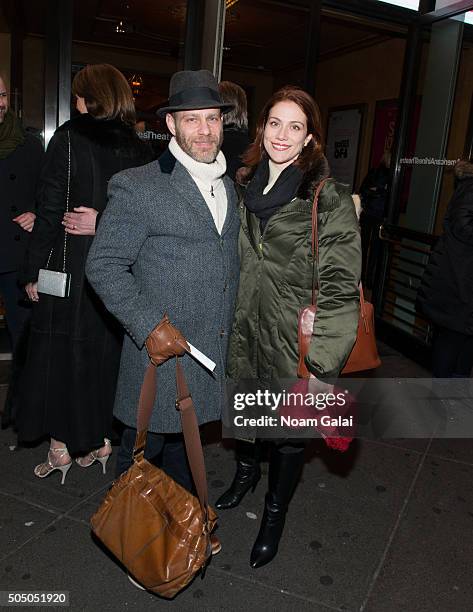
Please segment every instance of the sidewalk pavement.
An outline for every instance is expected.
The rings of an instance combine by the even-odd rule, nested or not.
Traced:
[[[473,547],[473,445],[471,440],[421,440],[355,441],[347,454],[327,450],[322,442],[317,442],[290,507],[279,553],[272,563],[255,571],[249,565],[249,555],[262,512],[267,464],[263,464],[263,476],[254,494],[249,493],[238,508],[220,512],[218,533],[224,549],[213,558],[203,581],[199,577],[171,602],[137,589],[128,581],[123,569],[92,540],[88,521],[111,483],[114,460],[104,476],[98,463],[86,470],[73,465],[62,487],[59,471],[42,480],[33,476],[33,467],[46,457],[47,443],[33,448],[18,448],[13,430],[0,431],[0,590],[69,590],[71,611],[127,611],[168,610],[238,611],[242,610],[320,612],[329,610],[379,612],[459,612],[473,610],[471,563]],[[207,444],[205,450],[211,502],[215,501],[234,476],[233,452],[218,442]],[[383,367],[379,374],[412,377],[426,375],[418,366],[383,346]]]

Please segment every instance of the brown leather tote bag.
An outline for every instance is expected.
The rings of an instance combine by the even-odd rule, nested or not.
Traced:
[[[347,374],[377,368],[382,364],[378,354],[374,329],[374,310],[372,304],[364,300],[363,288],[360,282],[360,314],[356,340],[346,363],[341,373]],[[308,354],[315,324],[316,324],[317,296],[315,275],[313,275],[312,284],[312,295],[311,304],[301,309],[298,322],[298,335],[299,357],[297,375],[301,378],[307,378],[311,375],[305,363],[305,358]],[[312,211],[312,255],[313,261],[318,263],[319,256],[318,237],[318,225],[317,221],[318,203],[320,193],[327,181],[327,179],[320,182],[315,193]]]
[[[205,467],[197,420],[192,400],[178,358],[176,358],[177,406],[180,413],[186,449],[192,474],[198,495],[198,499],[159,469],[144,459],[147,431],[156,393],[156,367],[151,364],[147,367],[140,395],[137,419],[137,433],[133,455],[134,463],[113,485],[91,520],[91,526],[94,533],[128,570],[132,576],[148,590],[167,598],[172,598],[191,581],[198,572],[204,569],[211,555],[210,535],[216,524],[216,513],[209,507]]]

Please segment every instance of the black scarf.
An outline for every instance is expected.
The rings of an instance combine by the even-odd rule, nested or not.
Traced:
[[[269,159],[264,157],[258,165],[254,175],[247,187],[244,200],[246,207],[260,219],[261,231],[263,231],[270,218],[274,214],[284,205],[291,201],[296,195],[303,177],[303,171],[293,164],[286,167],[281,173],[272,187],[267,194],[263,195],[263,190],[267,186],[269,179]]]

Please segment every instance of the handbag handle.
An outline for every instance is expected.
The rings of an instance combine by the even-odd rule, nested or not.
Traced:
[[[317,217],[318,211],[318,202],[320,193],[329,179],[325,179],[320,182],[315,191],[312,209],[312,217],[311,224],[312,230],[311,249],[313,265],[312,284],[312,290],[311,303],[314,307],[316,305],[315,294],[316,294],[314,269],[317,261],[317,270],[318,268],[319,253],[318,234],[318,221]]]
[[[67,179],[66,202],[66,212],[69,212],[70,195],[71,173],[71,144],[70,133],[68,129],[67,134],[68,147],[67,170]],[[64,232],[64,238],[63,261],[63,267],[62,272],[66,273],[65,272],[66,264],[66,259],[67,239],[68,235],[65,227]],[[53,252],[54,246],[50,252],[47,261],[46,266],[48,270],[50,261]]]
[[[366,333],[368,334],[370,331],[369,317],[367,315],[364,296],[363,286],[361,280],[359,284],[360,304],[360,314],[363,324]]]
[[[312,237],[311,248],[313,263],[317,262],[317,269],[319,274],[318,262],[319,260],[318,224],[317,214],[318,212],[318,202],[320,193],[329,179],[324,179],[319,184],[315,192],[312,210]],[[369,333],[369,323],[367,315],[364,297],[364,293],[361,280],[359,284],[360,304],[360,315],[362,319],[366,333]],[[315,286],[315,279],[313,273],[312,284],[312,291],[311,304],[315,306],[316,305],[315,296],[316,291]]]
[[[202,510],[206,513],[208,505],[208,488],[202,447],[194,404],[187,385],[183,370],[178,357],[176,357],[176,382],[177,392],[176,407],[180,413],[186,451],[192,475]],[[147,433],[156,395],[157,385],[156,368],[151,362],[147,367],[140,393],[137,416],[137,433],[133,453],[133,460],[139,463],[143,460]]]

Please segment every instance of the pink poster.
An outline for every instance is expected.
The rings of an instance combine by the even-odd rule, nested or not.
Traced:
[[[373,131],[370,166],[372,168],[378,166],[382,158],[385,151],[391,151],[393,145],[395,132],[396,122],[398,111],[398,101],[396,99],[377,102],[376,107]]]
[[[376,105],[375,116],[373,131],[370,164],[370,168],[377,167],[386,151],[391,151],[395,139],[396,123],[398,112],[398,99],[378,101]],[[406,148],[404,152],[404,156],[408,157],[413,155],[415,151],[417,132],[419,122],[421,105],[421,97],[417,97],[410,123],[409,136]],[[400,197],[400,212],[405,212],[408,200],[412,171],[412,167],[406,167],[404,171]]]

